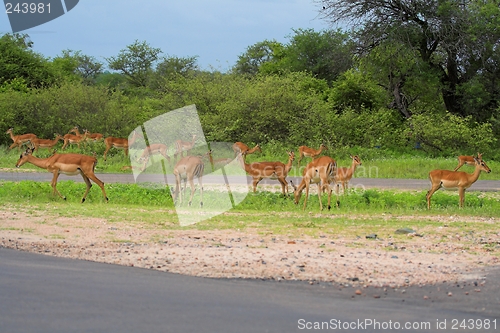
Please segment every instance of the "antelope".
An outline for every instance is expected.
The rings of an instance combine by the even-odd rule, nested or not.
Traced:
[[[176,161],[179,154],[181,159],[183,156],[183,152],[186,151],[186,156],[188,156],[189,151],[194,147],[196,136],[197,135],[193,134],[191,142],[187,141],[177,140],[175,142],[175,151],[174,158]]]
[[[175,191],[173,196],[174,204],[177,204],[177,200],[179,197],[179,205],[182,204],[181,180],[184,180],[184,187],[183,191],[185,192],[187,183],[189,181],[191,189],[191,193],[188,205],[191,206],[195,190],[194,179],[195,177],[198,178],[200,189],[200,206],[203,207],[203,191],[202,180],[204,169],[204,164],[201,157],[197,156],[185,156],[178,161],[175,166],[173,171],[175,178],[176,182],[176,186]]]
[[[318,150],[313,149],[306,146],[300,146],[298,150],[299,150],[299,154],[298,165],[299,167],[301,160],[305,157],[310,157],[313,159],[320,155],[324,150],[328,150],[328,148],[322,143],[319,148]]]
[[[465,164],[468,165],[475,165],[474,156],[468,156],[460,155],[462,156],[458,156],[458,159],[459,163],[455,169],[453,170],[456,171],[462,166]],[[480,159],[482,159],[482,153],[479,153],[478,151],[477,156]]]
[[[99,133],[90,133],[86,128],[84,131],[86,134],[86,141],[92,141],[96,142],[102,140],[103,138],[103,134]]]
[[[241,142],[235,142],[237,143],[233,144],[232,148],[234,152],[234,156],[237,157],[237,156],[240,152],[244,157],[249,154],[253,154],[256,151],[258,151],[262,153],[262,151],[258,143],[255,147],[254,147],[250,149],[247,145]]]
[[[334,183],[337,185],[336,192],[338,196],[340,185],[342,184],[343,189],[343,193],[345,194],[348,187],[349,182],[353,176],[357,166],[362,164],[361,160],[360,160],[359,156],[355,155],[349,155],[352,160],[351,168],[350,166],[349,168],[343,167],[337,168],[336,171],[334,178]]]
[[[20,147],[24,144],[26,144],[34,139],[38,138],[35,134],[31,133],[29,133],[21,135],[14,135],[13,132],[13,128],[9,128],[6,132],[6,134],[10,134],[11,139],[13,140],[13,144],[10,145],[9,149],[12,149],[17,146],[18,147],[18,151],[20,151]]]
[[[16,168],[19,168],[27,162],[53,173],[53,178],[51,184],[54,195],[56,194],[63,199],[66,200],[57,189],[57,181],[60,174],[64,174],[72,176],[79,174],[83,177],[87,187],[84,195],[81,201],[83,203],[92,185],[90,180],[94,181],[101,189],[106,203],[108,200],[104,187],[104,183],[95,176],[94,170],[97,163],[97,159],[90,156],[78,154],[55,154],[47,158],[39,158],[32,156],[34,148],[29,148],[21,154],[19,159],[16,164]]]
[[[74,128],[70,130],[68,134],[64,135],[63,140],[64,138],[64,143],[62,148],[63,150],[70,144],[77,144],[78,148],[80,148],[80,142],[84,141],[86,137],[86,133],[83,134],[83,135],[79,132],[78,127],[74,127]],[[69,134],[73,132],[76,134]]]
[[[248,164],[243,160],[242,154],[238,154],[238,157],[243,168],[253,179],[253,192],[256,193],[256,188],[259,182],[264,178],[277,179],[280,183],[282,187],[282,194],[285,196],[288,192],[288,185],[286,179],[287,176],[292,167],[292,164],[295,158],[295,155],[293,151],[288,152],[289,159],[286,165],[281,162],[256,162]]]
[[[56,136],[54,140],[46,139],[41,139],[37,138],[30,141],[37,152],[40,147],[42,148],[46,148],[50,149],[55,146],[58,142],[60,140],[64,138],[59,134],[56,134]]]
[[[133,144],[139,136],[139,135],[135,129],[132,133],[132,136],[130,140],[127,138],[108,137],[104,139],[104,144],[105,142],[106,147],[105,151],[103,155],[104,160],[106,161],[108,151],[113,147],[117,149],[123,149],[126,157],[128,154],[129,146]]]
[[[138,162],[143,161],[143,165],[141,169],[142,172],[146,167],[146,165],[152,155],[159,154],[163,156],[170,164],[170,158],[167,154],[167,146],[164,144],[155,143],[157,144],[152,144],[146,147],[143,151],[141,155],[137,160]]]
[[[482,159],[474,157],[475,167],[474,172],[470,174],[465,172],[445,170],[434,170],[429,173],[429,178],[431,182],[431,188],[426,195],[428,210],[431,206],[431,197],[440,187],[449,188],[458,188],[459,192],[459,207],[463,207],[465,194],[465,190],[471,186],[479,178],[481,171],[485,171],[487,173],[491,173],[490,169]]]
[[[336,161],[327,156],[323,156],[315,160],[314,160],[307,165],[303,172],[303,177],[301,182],[297,188],[291,180],[290,182],[294,190],[294,203],[298,205],[303,190],[306,189],[305,202],[304,200],[303,210],[305,210],[309,193],[309,188],[310,184],[318,184],[318,195],[320,206],[320,210],[323,210],[323,207],[321,198],[321,194],[324,190],[328,192],[328,211],[331,207],[331,195],[332,191],[329,185],[334,179],[336,166]],[[339,205],[338,198],[337,200],[337,206]]]

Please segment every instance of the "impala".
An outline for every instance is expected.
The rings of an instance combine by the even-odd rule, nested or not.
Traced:
[[[139,136],[139,134],[134,129],[131,139],[125,138],[109,137],[105,138],[104,142],[106,146],[106,148],[103,157],[106,162],[106,160],[108,151],[113,147],[117,149],[123,149],[126,157],[128,154],[129,146],[131,146]]]
[[[475,165],[474,156],[466,156],[462,155],[457,157],[459,162],[458,166],[453,170],[456,171],[462,166],[465,164],[470,165]],[[477,158],[482,159],[482,153],[477,152]]]
[[[235,142],[237,143],[233,144],[232,148],[234,152],[234,154],[235,158],[238,154],[243,154],[241,155],[245,156],[249,154],[253,154],[256,151],[258,151],[262,153],[262,151],[258,143],[255,147],[254,147],[250,149],[247,145],[241,142]]]
[[[323,156],[315,160],[314,160],[307,165],[303,172],[303,177],[301,182],[297,188],[291,180],[290,182],[295,191],[294,192],[294,200],[295,204],[299,203],[302,192],[305,187],[306,192],[303,210],[305,210],[309,193],[309,188],[310,184],[318,184],[318,195],[320,206],[320,210],[323,210],[323,207],[321,198],[321,194],[324,190],[328,192],[328,211],[331,207],[331,195],[332,191],[329,185],[333,180],[335,175],[336,163],[331,157]],[[337,206],[339,205],[338,198],[337,200]]]
[[[343,193],[345,194],[348,187],[349,182],[353,176],[357,166],[362,164],[361,160],[360,160],[359,156],[355,155],[349,155],[352,160],[352,162],[351,167],[347,168],[348,167],[341,167],[336,169],[336,172],[334,178],[334,184],[335,182],[337,188],[336,192],[338,196],[340,184],[343,188]]]
[[[198,178],[200,189],[200,206],[203,207],[203,191],[202,180],[204,169],[204,164],[201,157],[197,156],[187,156],[180,159],[176,164],[173,171],[175,178],[176,182],[176,186],[175,191],[173,197],[174,202],[176,205],[177,198],[180,197],[179,202],[179,206],[182,202],[181,181],[184,180],[184,187],[183,191],[185,192],[187,183],[189,181],[191,189],[191,195],[189,200],[188,205],[191,206],[192,200],[195,192],[194,177]]]
[[[84,131],[86,134],[86,140],[88,141],[92,141],[96,142],[102,140],[103,138],[103,134],[99,133],[90,133],[86,128]]]
[[[310,157],[313,159],[319,155],[325,150],[329,149],[322,143],[319,148],[318,150],[313,149],[306,146],[300,146],[298,150],[299,150],[299,154],[298,165],[299,167],[301,160],[305,157]]]
[[[70,144],[77,144],[78,148],[80,148],[80,142],[84,141],[86,137],[86,133],[83,134],[83,135],[79,133],[78,127],[74,127],[74,128],[70,130],[68,134],[64,135],[63,140],[64,138],[64,143],[62,149],[64,149]],[[76,134],[71,134],[69,133],[73,132]]]
[[[482,159],[474,157],[475,167],[474,172],[470,174],[465,172],[445,170],[434,170],[429,173],[429,178],[431,182],[431,188],[427,193],[426,197],[427,201],[428,209],[430,209],[432,196],[440,187],[449,188],[458,188],[459,192],[459,207],[463,207],[465,194],[465,190],[471,186],[479,177],[482,170],[490,174],[490,169]]]
[[[13,128],[9,128],[6,132],[6,134],[10,134],[11,139],[13,140],[13,144],[8,149],[12,149],[17,146],[18,147],[18,151],[20,151],[20,147],[24,144],[26,144],[34,139],[38,138],[35,134],[31,133],[20,135],[14,135],[13,132]]]
[[[138,162],[142,161],[143,163],[141,170],[142,171],[145,169],[148,162],[151,156],[158,154],[162,155],[170,164],[170,158],[167,154],[167,146],[164,144],[155,143],[157,144],[152,144],[146,147],[143,151],[141,155],[137,160]]]
[[[45,148],[49,149],[53,147],[57,144],[59,140],[63,139],[63,138],[60,134],[56,134],[56,136],[54,140],[46,139],[41,139],[37,138],[30,141],[33,145],[35,149],[35,151],[38,151],[39,148]]]
[[[289,159],[286,165],[281,162],[256,162],[249,164],[247,164],[242,156],[242,154],[238,154],[238,157],[242,166],[247,173],[253,178],[253,192],[256,192],[256,188],[259,182],[264,178],[277,179],[280,183],[282,187],[282,193],[285,197],[285,190],[288,194],[288,185],[286,179],[288,174],[291,169],[295,156],[294,151],[288,152]]]
[[[62,196],[56,187],[58,178],[60,174],[65,174],[70,176],[80,174],[83,178],[87,187],[84,195],[81,201],[83,203],[92,185],[90,180],[94,181],[101,189],[106,202],[108,201],[103,182],[96,177],[94,172],[97,161],[97,159],[90,156],[78,154],[55,154],[47,158],[39,158],[32,156],[34,148],[28,148],[20,157],[16,164],[17,169],[27,162],[53,173],[53,178],[51,184],[53,189],[53,193],[66,200],[66,197]]]
[[[197,135],[193,134],[191,143],[188,141],[176,140],[174,144],[175,144],[175,151],[174,158],[176,161],[179,154],[181,159],[183,156],[183,152],[186,151],[186,156],[188,156],[189,151],[194,147],[196,136]]]

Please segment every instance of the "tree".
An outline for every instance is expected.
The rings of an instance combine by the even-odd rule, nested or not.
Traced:
[[[262,64],[272,61],[275,55],[273,50],[279,46],[281,46],[280,42],[266,40],[265,41],[257,43],[247,48],[246,52],[239,56],[236,64],[233,69],[234,73],[238,74],[249,75],[255,75],[259,73],[259,70]]]
[[[159,58],[159,55],[163,52],[158,48],[153,48],[146,41],[140,42],[136,40],[133,44],[127,46],[126,49],[120,51],[119,55],[115,57],[106,58],[111,69],[119,71],[126,76],[131,85],[137,87],[146,87],[153,71],[153,67]]]
[[[441,84],[441,95],[447,110],[452,113],[463,116],[482,111],[476,110],[467,110],[462,87],[486,69],[485,65],[490,64],[497,58],[500,38],[500,28],[499,24],[500,10],[496,0],[416,0],[412,1],[390,0],[316,0],[322,8],[322,18],[335,22],[347,22],[358,32],[359,54],[366,54],[385,41],[401,43],[415,52],[421,61],[434,71]]]

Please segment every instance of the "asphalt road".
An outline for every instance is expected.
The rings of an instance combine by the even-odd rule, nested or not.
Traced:
[[[350,183],[350,187],[361,187],[367,189],[371,188],[390,189],[427,190],[431,187],[429,180],[415,179],[393,179],[371,178],[353,178]],[[31,180],[40,181],[52,181],[52,174],[45,172],[0,172],[0,179],[11,181]],[[95,175],[105,183],[132,183],[136,182],[132,174],[97,174]],[[500,191],[500,180],[477,180],[469,189],[469,191]],[[137,182],[143,182],[162,183],[173,182],[173,175],[151,174],[142,174],[138,177]],[[231,183],[244,184],[244,183],[251,184],[251,178],[239,176],[227,177]],[[203,177],[204,184],[221,184],[220,177],[216,177],[208,175]],[[83,182],[82,177],[78,176],[72,176],[60,175],[59,181],[68,180]],[[277,180],[264,179],[259,184],[269,184],[280,185]],[[297,177],[287,177],[288,180],[292,180],[296,184],[300,183],[301,178]]]
[[[144,269],[60,258],[0,248],[0,332],[14,333],[127,332],[217,332],[221,333],[331,331],[374,332],[456,332],[496,332],[500,330],[500,270],[486,271],[483,277],[468,283],[454,283],[385,291],[380,288],[363,288],[363,295],[356,296],[353,287],[323,283],[310,285],[306,282],[278,282],[274,281],[213,279],[192,277]],[[459,326],[465,319],[469,328],[463,329]],[[488,324],[491,329],[483,329]]]

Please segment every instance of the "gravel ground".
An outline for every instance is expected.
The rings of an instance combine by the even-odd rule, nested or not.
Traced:
[[[312,284],[325,282],[343,285],[348,284],[361,287],[397,288],[414,285],[433,285],[445,282],[472,286],[466,292],[473,292],[481,287],[481,280],[488,269],[500,267],[499,251],[500,233],[492,238],[479,240],[475,247],[469,244],[466,251],[460,237],[450,238],[445,243],[436,237],[409,234],[405,243],[397,244],[390,240],[372,239],[346,239],[321,236],[316,238],[305,236],[294,238],[282,235],[260,235],[258,230],[232,231],[168,230],[161,230],[124,223],[109,223],[101,219],[61,218],[49,219],[45,216],[29,216],[24,213],[7,211],[0,212],[0,246],[25,251],[70,258],[145,268],[195,276],[222,278],[234,278],[307,281]],[[484,244],[492,245],[486,250]],[[479,281],[472,285],[469,281]],[[496,218],[492,223],[500,222]]]

